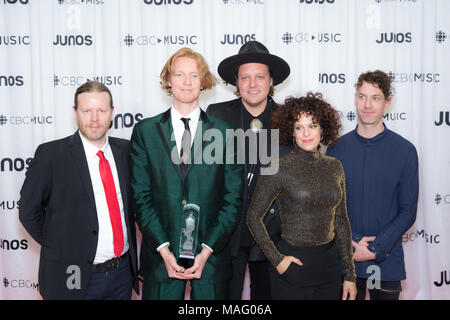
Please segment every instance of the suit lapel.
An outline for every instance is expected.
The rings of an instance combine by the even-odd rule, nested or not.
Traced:
[[[175,138],[172,138],[173,134],[173,130],[172,125],[170,119],[170,107],[162,116],[161,120],[158,122],[156,122],[156,127],[165,149],[171,162],[182,180],[184,180],[184,178],[180,165],[175,164],[172,160],[172,153],[174,154],[173,157],[177,163],[181,163],[177,150]]]
[[[95,213],[96,213],[96,208],[94,194],[88,166],[86,157],[82,142],[77,130],[71,138],[69,142],[69,151],[71,154],[71,158],[75,163],[78,168],[78,172],[84,186],[84,189],[87,194],[89,200]]]

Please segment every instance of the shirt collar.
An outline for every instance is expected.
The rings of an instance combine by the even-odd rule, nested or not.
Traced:
[[[389,130],[383,121],[384,130],[377,135],[371,138],[366,138],[358,134],[357,130],[358,126],[358,124],[356,127],[354,131],[354,133],[361,142],[366,143],[372,144],[377,142],[384,138],[389,131]]]
[[[192,111],[188,115],[184,116],[176,110],[174,106],[172,106],[171,109],[171,115],[172,119],[176,120],[180,120],[182,118],[188,118],[192,121],[197,121],[200,115],[200,107],[198,106]]]
[[[91,158],[98,157],[97,153],[100,149],[104,154],[107,159],[110,150],[109,141],[108,135],[106,135],[106,141],[102,148],[99,148],[90,143],[84,135],[79,131],[79,134],[82,141],[85,152],[86,155],[88,159]]]

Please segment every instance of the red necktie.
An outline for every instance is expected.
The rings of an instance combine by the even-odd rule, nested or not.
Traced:
[[[105,193],[113,232],[114,252],[117,257],[120,257],[122,252],[124,248],[124,239],[121,219],[120,210],[119,204],[115,187],[112,172],[108,160],[104,156],[103,152],[101,150],[96,154],[100,157],[99,168],[100,174],[104,188]]]

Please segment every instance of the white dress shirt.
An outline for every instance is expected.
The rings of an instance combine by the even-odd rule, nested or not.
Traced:
[[[114,251],[113,234],[111,222],[105,193],[99,170],[99,163],[100,159],[97,155],[97,151],[102,150],[110,165],[119,204],[124,240],[124,249],[122,254],[128,251],[129,247],[121,191],[115,162],[113,154],[109,144],[108,136],[106,136],[106,144],[100,149],[93,145],[79,131],[83,145],[87,161],[94,194],[96,208],[99,228],[98,233],[98,241],[94,264],[102,263],[115,257]]]
[[[182,139],[185,128],[184,122],[180,118],[190,118],[189,124],[191,135],[191,147],[194,140],[198,125],[201,111],[199,105],[192,111],[188,115],[184,116],[180,113],[172,106],[170,111],[171,113],[171,122],[178,152],[178,156],[180,154],[181,146]],[[159,252],[161,248],[162,248],[171,244],[169,242],[165,242],[158,246],[156,250]],[[212,251],[213,251],[207,244],[201,243],[202,247],[205,247]]]

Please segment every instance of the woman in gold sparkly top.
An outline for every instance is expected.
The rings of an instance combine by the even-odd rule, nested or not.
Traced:
[[[273,267],[270,279],[273,299],[356,299],[355,270],[351,242],[351,231],[346,206],[346,196],[345,177],[342,165],[337,159],[323,155],[319,150],[321,144],[328,145],[337,139],[341,127],[339,113],[323,100],[321,94],[308,93],[306,97],[294,98],[290,96],[272,117],[273,127],[280,130],[280,144],[294,143],[294,148],[290,153],[279,159],[279,171],[272,175],[262,175],[258,181],[247,216],[247,223],[253,236]],[[280,211],[282,226],[280,242],[275,244],[269,237],[264,225],[263,220],[273,201],[276,201]],[[342,284],[340,263],[344,272],[344,280]],[[340,297],[341,285],[343,289]]]

